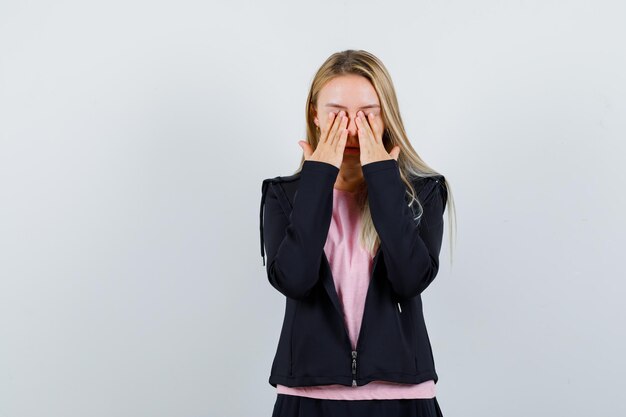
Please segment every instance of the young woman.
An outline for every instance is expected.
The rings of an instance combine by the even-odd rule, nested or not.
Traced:
[[[348,50],[330,55],[314,77],[306,105],[307,140],[298,142],[304,151],[300,167],[293,175],[270,178],[263,180],[260,219],[261,251],[270,284],[286,296],[285,316],[268,383],[278,390],[272,417],[355,416],[398,417],[443,416],[434,392],[438,377],[422,310],[421,294],[437,276],[446,205],[452,200],[449,183],[418,156],[406,136],[391,78],[380,60],[366,51]]]

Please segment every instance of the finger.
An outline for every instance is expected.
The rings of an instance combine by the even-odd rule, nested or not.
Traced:
[[[305,159],[306,160],[308,160],[312,154],[313,153],[311,145],[307,142],[303,141],[300,141],[298,142],[301,147],[302,148]]]
[[[362,110],[360,119],[362,122],[362,124],[371,136],[372,140],[376,143],[376,137],[373,129],[370,123],[368,118]]]
[[[347,141],[348,131],[344,126],[343,130],[341,133],[337,142],[337,145],[335,149],[336,151],[337,152],[343,155],[344,149],[345,151],[345,146]]]
[[[368,115],[368,120],[372,130],[375,141],[378,143],[382,142],[382,138],[381,125],[379,121],[374,114],[370,112]]]
[[[321,129],[321,133],[319,141],[321,143],[325,142],[328,137],[328,133],[334,121],[336,116],[334,112],[329,112],[326,122],[325,127],[324,125]]]
[[[334,139],[337,131],[338,130],[342,120],[342,113],[344,112],[340,112],[334,120],[330,131],[327,138],[326,137],[326,141],[332,144],[334,143]]]
[[[357,131],[360,136],[363,140],[365,145],[368,146],[374,143],[373,134],[368,124],[362,116],[357,115],[356,121],[358,129]]]
[[[348,118],[347,116],[343,116],[340,124],[338,129],[335,134],[335,136],[332,141],[333,146],[337,146],[337,144],[341,136],[341,135],[345,133],[348,122]]]
[[[400,148],[399,146],[395,146],[389,153],[391,157],[397,161],[400,153]]]

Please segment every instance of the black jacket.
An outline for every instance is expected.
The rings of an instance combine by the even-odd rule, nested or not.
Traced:
[[[445,178],[440,175],[411,180],[424,210],[420,217],[416,202],[411,204],[396,161],[392,159],[362,165],[373,222],[381,242],[373,261],[372,277],[368,289],[357,347],[353,351],[324,247],[332,216],[333,187],[340,169],[331,164],[318,161],[305,161],[300,172],[290,176],[263,179],[260,215],[261,253],[264,261],[264,247],[267,252],[266,271],[270,284],[287,298],[284,319],[269,379],[270,385],[303,386],[334,384],[360,386],[376,380],[415,384],[432,379],[437,383],[438,377],[422,310],[421,294],[435,278],[439,267],[439,256],[443,233],[443,215],[447,201]]]

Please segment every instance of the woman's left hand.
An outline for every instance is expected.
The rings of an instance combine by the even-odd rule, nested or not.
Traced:
[[[359,141],[360,155],[360,160],[361,166],[370,163],[385,160],[394,159],[397,161],[400,151],[400,147],[396,146],[389,152],[386,151],[382,139],[384,130],[381,122],[372,112],[366,117],[363,111],[359,111],[356,118],[357,132]]]

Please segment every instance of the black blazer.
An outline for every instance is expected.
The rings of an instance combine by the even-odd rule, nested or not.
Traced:
[[[443,215],[447,201],[445,178],[440,175],[411,180],[424,210],[421,214],[415,201],[411,206],[406,188],[400,177],[397,161],[390,159],[362,165],[373,222],[381,242],[373,261],[372,276],[366,297],[362,323],[356,347],[353,351],[324,247],[332,216],[333,187],[340,169],[331,164],[318,161],[305,161],[300,172],[290,176],[263,179],[260,218],[261,252],[270,285],[287,297],[284,319],[269,379],[270,385],[303,386],[334,384],[360,386],[376,380],[415,384],[432,379],[437,383],[438,377],[422,310],[421,294],[437,276],[443,231]],[[264,246],[268,253],[265,265]]]

